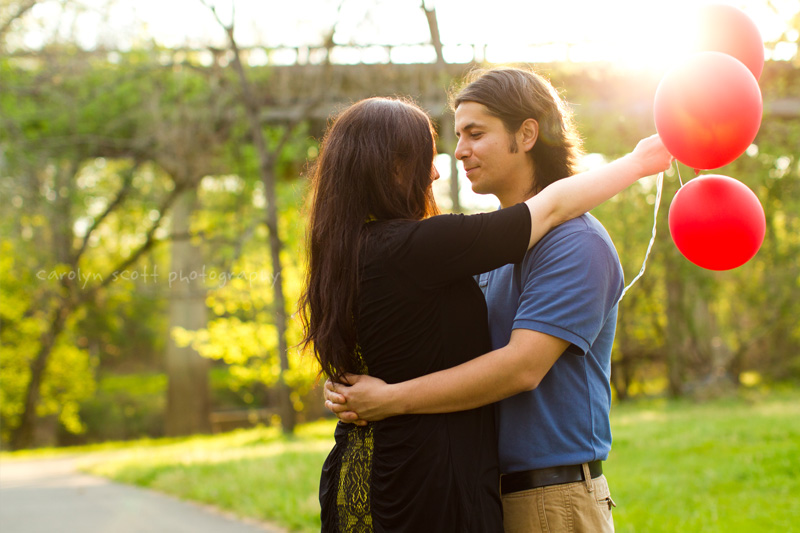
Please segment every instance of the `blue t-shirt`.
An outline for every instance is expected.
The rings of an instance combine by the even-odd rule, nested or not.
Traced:
[[[522,263],[507,265],[478,277],[487,301],[492,345],[494,350],[507,345],[513,329],[527,329],[546,333],[571,343],[535,390],[518,394],[497,403],[500,465],[502,473],[573,464],[606,459],[611,446],[609,414],[611,400],[610,379],[610,361],[617,316],[617,304],[623,288],[623,274],[616,250],[605,228],[591,215],[583,215],[553,229],[527,253]]]

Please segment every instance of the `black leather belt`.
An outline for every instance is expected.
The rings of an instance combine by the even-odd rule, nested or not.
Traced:
[[[582,465],[569,465],[531,470],[501,475],[500,486],[501,494],[506,494],[548,486],[583,481],[584,477]],[[588,463],[590,475],[593,479],[602,475],[602,461],[598,460]]]

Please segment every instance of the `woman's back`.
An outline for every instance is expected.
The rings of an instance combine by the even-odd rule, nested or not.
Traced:
[[[362,254],[356,321],[363,371],[392,384],[457,365],[491,350],[484,297],[471,275],[522,259],[530,229],[528,209],[520,206],[502,212],[466,217],[452,214],[421,221],[399,221],[369,224],[368,235]],[[502,515],[498,492],[497,449],[493,405],[477,409],[440,415],[411,415],[395,417],[361,427],[340,423],[336,432],[337,444],[326,462],[321,487],[323,531],[431,531],[502,531]]]

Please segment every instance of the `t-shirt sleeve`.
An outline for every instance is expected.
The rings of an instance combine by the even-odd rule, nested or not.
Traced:
[[[591,231],[578,231],[562,235],[559,239],[544,241],[527,256],[521,272],[522,291],[512,329],[527,329],[542,332],[562,339],[572,343],[566,351],[584,356],[598,337],[611,310],[618,301],[623,283],[621,269],[616,253],[602,237]]]
[[[397,251],[398,268],[402,268],[407,274],[414,277],[422,287],[435,287],[449,283],[453,280],[492,270],[506,264],[522,261],[530,239],[531,224],[529,210],[523,203],[493,212],[473,215],[442,215],[429,218],[416,224],[405,242]]]

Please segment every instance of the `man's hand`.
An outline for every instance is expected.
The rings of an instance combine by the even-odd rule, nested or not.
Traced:
[[[653,175],[669,169],[672,162],[673,158],[665,148],[661,139],[656,133],[640,141],[639,142],[631,155],[635,158],[642,168],[641,175],[646,176]]]
[[[359,425],[364,425],[368,422],[376,421],[399,414],[396,404],[391,397],[391,386],[380,379],[364,375],[345,374],[344,378],[347,384],[335,383],[327,379],[324,388],[325,406],[341,420]]]

